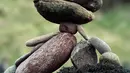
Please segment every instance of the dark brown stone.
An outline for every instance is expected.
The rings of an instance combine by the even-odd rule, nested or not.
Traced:
[[[91,12],[95,12],[100,9],[103,4],[103,1],[101,0],[68,0],[66,1],[70,1],[78,4],[82,6],[88,10],[93,11]]]
[[[90,11],[86,9],[80,5],[76,3],[63,0],[34,0],[34,4],[37,10],[41,16],[42,16],[47,20],[51,22],[59,24],[62,23],[67,22],[77,24],[79,25],[87,23],[93,20],[94,18],[94,14]]]

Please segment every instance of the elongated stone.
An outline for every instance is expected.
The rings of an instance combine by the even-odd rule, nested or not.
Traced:
[[[97,37],[93,37],[88,40],[95,48],[96,49],[98,50],[100,54],[102,54],[106,52],[111,52],[111,49],[107,43]]]
[[[19,65],[16,71],[16,73],[51,73],[57,69],[61,66],[68,60],[73,49],[76,44],[76,39],[72,34],[68,33],[59,33],[59,34],[55,36],[49,40],[44,44],[37,50],[31,55],[23,62]]]
[[[22,56],[15,61],[16,68],[17,67],[24,61],[32,54],[44,44],[42,43],[40,44],[37,45],[37,46],[32,49],[32,51]]]
[[[55,36],[59,33],[51,33],[49,34],[48,34],[36,37],[27,41],[26,44],[26,46],[31,47],[33,47],[37,45],[37,44],[44,43],[46,42],[54,36]]]

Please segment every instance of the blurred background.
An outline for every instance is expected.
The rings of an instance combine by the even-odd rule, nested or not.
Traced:
[[[49,22],[41,17],[34,7],[33,2],[32,0],[1,0],[0,3],[0,73],[3,73],[4,69],[5,69],[9,66],[13,65],[16,59],[23,55],[31,50],[31,48],[26,47],[25,44],[26,41],[34,37],[42,35],[49,33],[58,31],[58,27],[59,25]],[[130,68],[130,0],[104,0],[104,4],[102,8],[97,12],[95,12],[96,19],[89,23],[85,25],[84,26],[85,30],[87,35],[92,36],[96,36],[102,39],[109,44],[112,49],[112,51],[118,55],[121,61],[122,65],[128,68]],[[83,38],[78,34],[76,35],[78,40],[79,41]],[[71,64],[71,62],[69,61],[63,66],[70,66]]]

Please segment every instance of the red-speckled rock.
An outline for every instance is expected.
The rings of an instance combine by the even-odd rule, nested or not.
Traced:
[[[16,73],[51,73],[57,69],[62,65],[68,60],[73,49],[76,44],[76,39],[72,34],[68,33],[59,33],[59,34],[48,41],[37,50],[29,57],[23,62],[19,65],[16,71]]]

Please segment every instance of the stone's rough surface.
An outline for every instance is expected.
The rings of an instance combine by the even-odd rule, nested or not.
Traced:
[[[73,34],[76,34],[77,32],[77,25],[76,25],[72,23],[61,23],[59,29],[60,32],[65,32]]]
[[[61,68],[59,72],[56,73],[82,73],[80,71],[73,66],[71,67],[63,67],[62,70]]]
[[[93,47],[86,41],[82,41],[77,44],[72,52],[71,56],[71,60],[75,67],[77,67],[79,69],[85,65],[93,65],[97,64],[97,55],[94,47]]]
[[[96,49],[98,50],[100,54],[102,54],[106,52],[111,52],[111,49],[107,43],[106,43],[102,40],[96,37],[93,37],[89,39],[89,41],[95,48]]]
[[[69,1],[74,2],[82,6],[88,10],[92,11],[93,12],[94,12],[100,9],[103,4],[103,1],[101,0],[66,0]]]
[[[109,63],[110,60],[112,64],[113,63],[119,65],[120,65],[120,61],[118,56],[115,54],[111,52],[105,52],[105,54],[104,52],[100,58],[100,63],[107,64]]]
[[[59,33],[58,35],[49,40],[44,44],[37,50],[31,55],[23,62],[19,65],[16,71],[16,73],[51,73],[57,69],[62,65],[69,59],[71,52],[76,44],[76,39],[72,34],[68,33]]]
[[[95,66],[89,66],[89,69],[88,66],[84,66],[79,70],[80,69],[76,69],[75,67],[69,67],[63,68],[58,72],[56,73],[130,73],[130,70],[126,69],[121,66],[107,65],[98,64]],[[85,70],[81,72],[80,70],[82,69],[83,70]]]
[[[89,22],[93,20],[94,18],[94,16],[92,12],[87,10],[83,7],[80,5],[75,3],[62,0],[35,0],[34,2],[35,6],[37,9],[37,10],[40,14],[41,15],[46,19],[54,23],[58,23],[58,24],[66,22],[77,24],[84,24]]]
[[[11,66],[7,69],[6,70],[4,73],[15,73],[16,69],[16,66],[14,65],[12,66]]]

